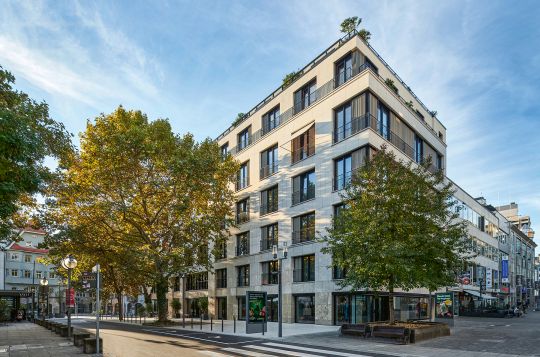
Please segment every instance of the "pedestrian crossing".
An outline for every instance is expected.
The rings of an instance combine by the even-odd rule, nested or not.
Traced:
[[[267,342],[259,344],[248,344],[240,346],[220,348],[219,353],[213,352],[216,354],[207,354],[207,355],[216,357],[225,355],[220,353],[226,353],[226,355],[231,356],[263,357],[272,356],[308,357],[319,357],[323,356],[334,357],[373,357],[373,355],[369,355],[331,350],[330,349],[309,347],[287,344],[271,342]]]

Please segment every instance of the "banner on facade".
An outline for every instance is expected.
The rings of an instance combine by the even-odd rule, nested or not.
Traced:
[[[260,333],[267,330],[266,317],[266,310],[267,292],[246,292],[246,304],[247,308],[246,319],[246,333]]]
[[[71,288],[66,291],[66,306],[69,308],[74,308],[75,306],[75,289],[73,288]]]
[[[491,268],[486,268],[486,289],[492,289],[493,287],[493,272]]]
[[[454,297],[452,291],[447,293],[437,293],[435,297],[436,309],[436,318],[453,318],[453,299]]]
[[[508,261],[508,256],[506,255],[502,257],[501,264],[501,282],[503,283],[507,283],[511,282],[509,280]]]
[[[471,281],[471,273],[469,272],[463,272],[460,276],[460,283],[463,285],[470,285]]]

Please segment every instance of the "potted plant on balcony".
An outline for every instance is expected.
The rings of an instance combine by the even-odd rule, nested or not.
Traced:
[[[179,312],[182,307],[182,304],[180,300],[176,298],[172,300],[171,305],[172,308],[174,312],[176,318],[180,318],[181,316]]]

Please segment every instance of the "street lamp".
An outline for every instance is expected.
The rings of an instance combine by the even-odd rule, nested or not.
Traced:
[[[282,337],[282,261],[287,258],[288,253],[288,249],[286,244],[284,242],[282,252],[282,257],[278,257],[278,253],[279,249],[278,245],[273,245],[272,249],[273,259],[278,261],[278,272],[272,272],[278,275],[278,337]]]
[[[46,288],[47,288],[49,283],[46,277],[44,277],[40,280],[40,284],[42,287],[43,292],[45,293]],[[44,309],[42,317],[43,320],[45,317],[45,315],[48,315],[48,302],[49,304],[48,297],[48,293],[47,291],[46,311],[46,313]]]
[[[61,264],[63,268],[67,269],[68,273],[68,282],[66,296],[69,294],[69,298],[67,302],[71,303],[71,277],[72,269],[74,269],[77,265],[77,260],[71,255],[70,255],[63,259],[62,258]],[[68,338],[71,338],[71,308],[70,306],[65,306],[67,307],[68,325]]]

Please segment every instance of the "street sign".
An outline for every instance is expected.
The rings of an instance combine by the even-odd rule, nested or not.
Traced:
[[[97,287],[97,273],[91,272],[82,272],[81,278],[83,289],[96,289]],[[100,284],[101,286],[101,281]]]
[[[71,308],[75,307],[75,290],[74,288],[70,288],[70,289],[66,291],[66,303],[67,307]]]

